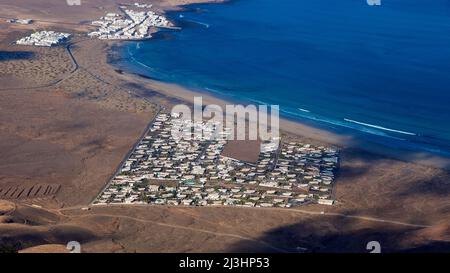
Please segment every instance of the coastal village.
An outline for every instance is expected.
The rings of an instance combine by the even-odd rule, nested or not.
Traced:
[[[109,12],[98,20],[94,21],[90,24],[98,29],[94,31],[87,33],[87,37],[105,40],[141,40],[151,38],[152,28],[173,28],[172,23],[165,17],[156,13],[151,10],[152,4],[146,4],[134,3],[133,5],[127,6],[120,6],[119,9],[123,14]],[[38,31],[28,36],[17,40],[16,44],[20,45],[39,46],[50,47],[59,45],[67,41],[72,35],[70,34],[52,31]],[[32,24],[32,19],[10,19],[6,22],[13,24]]]
[[[127,158],[114,177],[92,204],[96,205],[119,204],[140,204],[198,206],[280,207],[287,208],[312,203],[327,205],[333,205],[333,187],[339,162],[339,154],[336,149],[322,146],[318,147],[308,144],[296,142],[261,142],[259,156],[257,162],[248,162],[225,156],[223,152],[231,133],[228,128],[219,129],[219,124],[185,120],[176,115],[159,114],[148,132]],[[173,132],[182,132],[183,138],[174,138]],[[204,132],[200,137],[191,133],[196,131]]]
[[[70,34],[66,33],[61,33],[53,31],[39,31],[41,32],[36,32],[32,34],[29,36],[23,38],[16,41],[16,44],[21,45],[25,45],[40,46],[49,47],[53,46],[58,45],[68,40],[71,36]]]
[[[123,16],[116,13],[110,13],[96,21],[92,21],[92,25],[97,26],[97,30],[89,33],[88,36],[101,39],[114,40],[138,40],[151,38],[151,34],[150,31],[152,27],[164,28],[168,28],[172,26],[170,22],[163,16],[157,14],[149,9],[153,6],[151,5],[135,3],[134,6],[139,9],[145,9],[140,11],[133,10],[125,6],[119,7],[124,14]]]
[[[333,148],[296,142],[285,142],[281,139],[260,143],[258,161],[250,162],[227,156],[223,153],[232,130],[215,124],[192,122],[167,113],[158,115],[147,134],[135,148],[106,187],[94,201],[93,205],[122,204],[154,204],[165,205],[210,206],[281,207],[287,208],[312,203],[327,205],[334,205],[333,189],[335,178],[339,163],[339,152]],[[117,13],[108,13],[99,20],[90,23],[98,29],[87,34],[89,37],[107,40],[139,40],[151,37],[151,27],[173,27],[166,18],[151,11],[152,5],[135,3],[128,6],[120,6],[121,15]],[[71,38],[71,34],[52,31],[39,31],[16,41],[16,44],[49,47],[62,44]],[[194,131],[200,130],[203,134],[201,138],[175,139],[172,134],[174,128],[189,135]],[[30,20],[9,22],[12,23],[31,23]]]

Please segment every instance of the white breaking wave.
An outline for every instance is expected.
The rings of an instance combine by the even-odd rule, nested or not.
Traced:
[[[297,109],[303,112],[310,113],[310,111],[306,109],[300,108]]]
[[[417,134],[405,131],[404,131],[393,129],[388,128],[376,125],[366,123],[353,120],[345,118],[344,119],[345,121],[361,125],[369,127],[386,131],[388,131],[402,134],[414,136],[417,136]]]
[[[357,127],[339,120],[330,119],[328,118],[319,116],[304,112],[305,113],[299,112],[293,112],[285,110],[282,109],[281,112],[292,115],[312,120],[320,122],[329,124],[334,126],[338,126],[348,128],[366,133],[380,136],[398,140],[403,141],[405,141],[405,139],[389,135],[388,134],[383,132],[384,131],[375,130],[371,128],[363,127],[359,126]]]
[[[231,95],[225,92],[223,92],[219,90],[206,87],[204,87],[205,90],[215,93],[223,95],[229,95],[227,96]]]
[[[131,49],[129,47],[127,50],[129,54],[131,60],[136,63],[154,72],[155,70],[155,69],[139,61],[135,58],[133,53],[129,50]]]
[[[184,20],[186,21],[198,24],[203,26],[207,28],[211,27],[210,26],[209,24],[193,20]]]

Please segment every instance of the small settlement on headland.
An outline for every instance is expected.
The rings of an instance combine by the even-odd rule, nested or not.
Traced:
[[[42,46],[49,47],[60,44],[69,39],[71,35],[67,33],[62,33],[51,31],[39,31],[41,32],[36,32],[32,34],[29,36],[22,38],[17,41],[16,40],[16,44],[21,45],[27,45]]]
[[[151,10],[152,5],[135,3],[133,6],[120,6],[120,11],[124,14],[112,13],[108,13],[99,20],[94,21],[90,24],[98,29],[88,33],[87,36],[91,38],[96,38],[104,40],[139,40],[151,38],[152,28],[169,28],[173,27],[166,17],[158,14]],[[70,38],[70,34],[51,31],[37,31],[29,36],[19,39],[16,44],[21,45],[44,46],[49,47],[58,45],[66,41]],[[33,21],[29,19],[26,20],[12,19],[7,22],[12,23],[28,24]]]
[[[137,40],[149,38],[151,37],[151,27],[167,28],[173,25],[163,16],[157,14],[149,9],[153,6],[149,5],[143,5],[136,3],[133,5],[142,10],[133,10],[125,6],[121,6],[121,9],[125,15],[120,15],[116,13],[110,13],[96,21],[92,21],[92,25],[97,26],[97,30],[89,33],[88,37],[96,37],[100,39],[117,40]]]
[[[292,142],[275,145],[271,142],[261,144],[259,159],[254,164],[223,156],[222,153],[231,130],[224,128],[220,132],[216,129],[221,127],[208,125],[204,122],[194,122],[168,114],[159,114],[148,133],[137,146],[104,191],[94,201],[93,205],[124,204],[146,204],[200,206],[220,206],[271,207],[292,207],[310,203],[333,205],[332,189],[339,160],[339,155],[336,149],[322,146],[318,147],[308,144]],[[190,135],[191,131],[200,130],[204,132],[203,136],[185,140],[174,139],[171,133],[174,127]]]
[[[311,203],[330,205],[334,204],[333,187],[339,162],[339,152],[334,148],[295,142],[286,143],[277,139],[281,145],[275,145],[273,141],[261,144],[259,158],[255,163],[224,156],[223,151],[230,133],[229,129],[218,131],[219,125],[211,127],[204,122],[193,122],[168,114],[159,114],[148,133],[134,150],[119,171],[94,201],[93,205],[124,204],[148,204],[202,206],[219,206],[223,205],[253,207],[291,207]],[[89,33],[89,37],[103,39],[137,40],[151,37],[151,27],[171,27],[171,23],[164,17],[150,10],[151,5],[135,3],[133,9],[129,6],[120,6],[123,16],[112,12],[92,23],[98,29]],[[52,46],[60,44],[71,38],[70,34],[51,31],[39,31],[17,41],[19,45]],[[188,140],[175,140],[171,133],[174,126],[182,131],[199,130],[206,133],[200,138],[192,138]]]

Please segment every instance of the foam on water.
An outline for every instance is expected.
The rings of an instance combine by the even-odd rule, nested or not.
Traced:
[[[398,133],[407,135],[416,136],[417,134],[400,130],[392,129],[384,127],[377,125],[375,125],[367,123],[357,121],[345,118],[344,120],[348,122],[349,122],[365,126],[382,130]]]

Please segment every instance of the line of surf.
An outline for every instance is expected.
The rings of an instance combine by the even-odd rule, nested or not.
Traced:
[[[345,121],[352,123],[369,127],[386,131],[398,133],[407,135],[416,136],[418,135],[415,133],[399,130],[388,128],[377,125],[361,122],[350,119],[344,118]]]
[[[375,128],[366,127],[362,126],[355,126],[351,124],[339,120],[331,119],[318,115],[314,115],[308,110],[309,112],[298,110],[300,111],[295,113],[285,109],[280,109],[280,111],[291,116],[295,116],[311,120],[322,123],[328,124],[333,126],[337,126],[347,128],[358,131],[373,135],[384,137],[401,141],[405,141],[405,139],[389,135],[388,134],[378,130],[374,130]]]
[[[203,22],[187,19],[182,19],[185,21],[193,23],[204,26],[204,27],[208,28],[211,26],[208,24]],[[184,17],[179,17],[182,18]]]
[[[134,62],[141,66],[146,68],[151,71],[155,72],[155,69],[141,62],[134,57],[134,53],[132,51],[131,53],[130,47],[127,47],[127,51],[130,58],[132,62]]]

